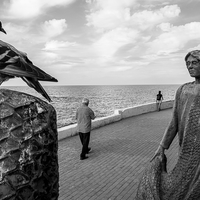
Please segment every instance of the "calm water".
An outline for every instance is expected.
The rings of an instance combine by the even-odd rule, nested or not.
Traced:
[[[173,99],[176,91],[179,85],[120,85],[112,86],[107,86],[46,86],[45,89],[53,101],[51,104],[54,106],[57,112],[58,127],[62,127],[71,124],[75,123],[75,114],[76,110],[84,96],[90,99],[90,103],[89,105],[94,111],[97,117],[101,117],[106,116],[113,114],[114,110],[122,108],[130,107],[141,104],[155,102],[156,96],[159,90],[161,90],[165,101]],[[7,87],[6,88],[23,92],[31,94],[43,99],[39,94],[29,87],[24,86],[12,87]]]

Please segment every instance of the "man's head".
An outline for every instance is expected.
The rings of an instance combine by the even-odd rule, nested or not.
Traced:
[[[186,65],[191,77],[200,78],[200,50],[194,50],[190,52],[185,56],[185,59]]]
[[[82,104],[87,105],[88,107],[89,103],[89,100],[87,98],[83,98],[82,100]]]

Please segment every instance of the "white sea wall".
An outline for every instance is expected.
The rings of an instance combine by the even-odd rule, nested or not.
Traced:
[[[151,112],[157,111],[156,103],[149,103],[145,104],[139,105],[132,107],[123,109],[119,109],[115,111],[117,113],[118,111],[121,115],[122,117],[122,119],[135,116],[146,113]],[[163,101],[161,105],[161,110],[164,109],[172,108],[173,106],[173,102],[175,101],[171,100],[169,101]]]
[[[133,107],[122,109],[118,109],[114,111],[114,114],[106,117],[98,118],[92,121],[92,129],[94,129],[113,123],[129,117],[137,116],[138,115],[147,113],[157,111],[156,103],[147,103],[149,104],[144,104],[135,106]],[[77,124],[73,124],[73,125],[66,126],[58,129],[58,140],[61,140],[68,137],[72,136],[77,135]],[[172,108],[173,106],[174,100],[171,100],[167,101],[163,101],[161,105],[161,108],[162,110]]]

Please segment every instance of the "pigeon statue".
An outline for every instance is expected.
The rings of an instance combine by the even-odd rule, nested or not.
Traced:
[[[53,77],[34,65],[33,64],[28,58],[26,53],[20,51],[16,49],[16,48],[9,44],[0,40],[0,85],[5,81],[9,80],[11,78],[20,77],[24,81],[28,84],[27,85],[33,88],[43,96],[51,103],[51,99],[39,82],[40,81],[45,81],[58,82],[58,80]],[[0,23],[0,31],[6,34],[6,31],[3,29],[1,21]]]

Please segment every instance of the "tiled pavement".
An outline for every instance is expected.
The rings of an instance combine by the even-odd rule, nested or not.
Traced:
[[[59,158],[60,180],[60,191],[59,200],[133,200],[136,193],[137,184],[143,170],[148,164],[150,159],[153,155],[159,144],[165,129],[167,126],[171,117],[171,109],[170,109],[159,112],[154,112],[130,118],[108,125],[92,131],[90,145],[93,150],[89,155],[89,158],[85,160],[80,160],[79,157],[81,149],[81,144],[78,136],[70,137],[59,142]],[[168,170],[172,169],[177,159],[177,137],[168,151],[166,151],[168,159]]]

